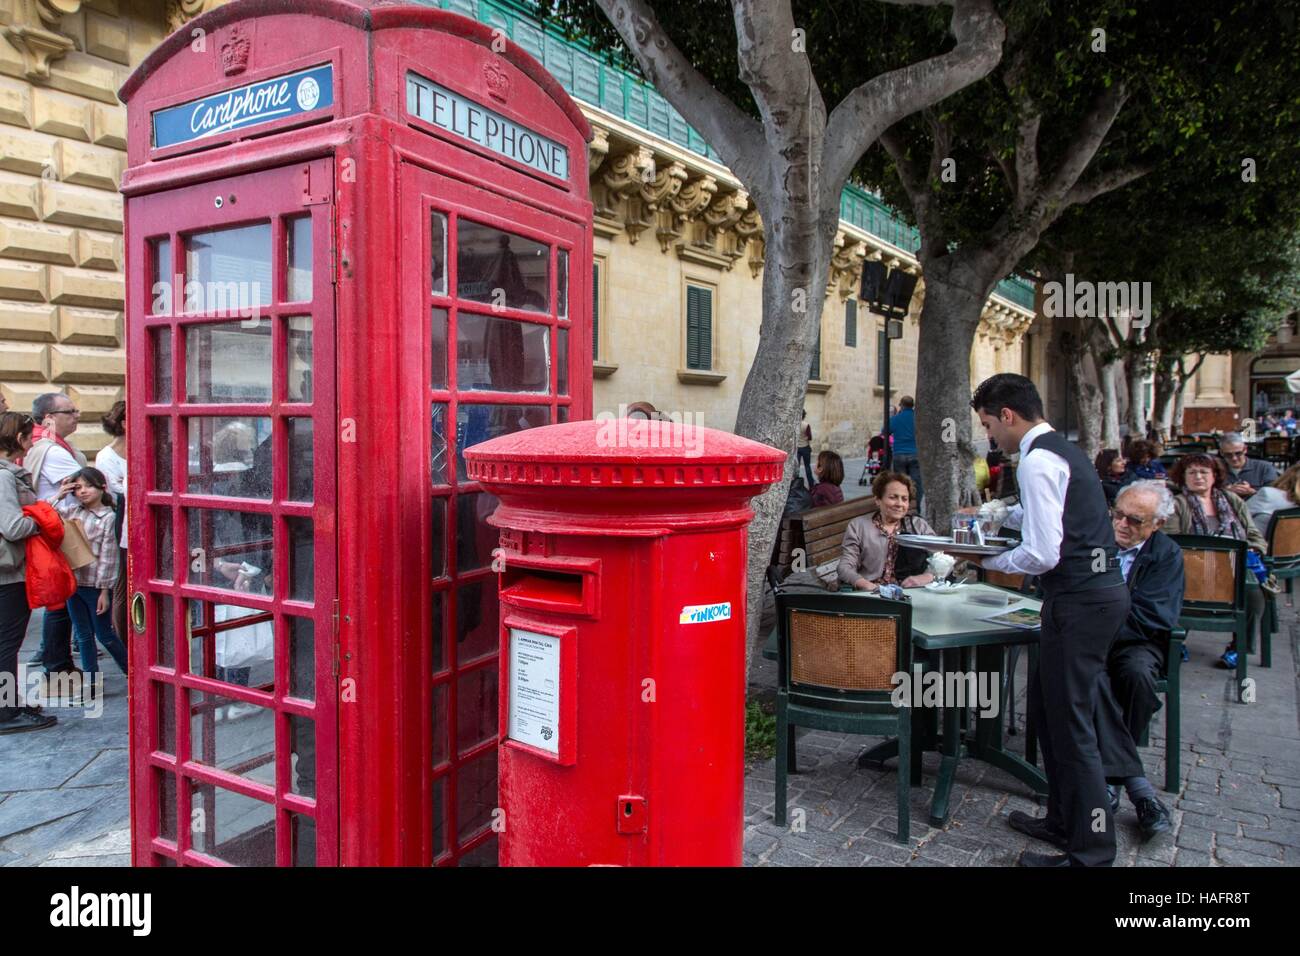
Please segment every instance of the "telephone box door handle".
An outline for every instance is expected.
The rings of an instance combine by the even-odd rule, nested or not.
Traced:
[[[137,591],[132,597],[130,611],[131,621],[134,631],[138,634],[143,635],[146,630],[145,599],[142,592]]]

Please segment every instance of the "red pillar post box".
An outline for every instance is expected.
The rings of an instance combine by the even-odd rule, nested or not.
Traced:
[[[501,528],[499,781],[501,805],[500,861],[504,865],[740,865],[742,855],[744,660],[748,501],[783,476],[784,452],[719,430],[659,421],[611,419],[557,425],[493,439],[466,452],[469,474],[501,500],[491,522]]]

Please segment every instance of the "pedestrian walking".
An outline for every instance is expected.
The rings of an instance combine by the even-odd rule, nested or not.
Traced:
[[[812,432],[811,427],[806,420],[806,409],[804,409],[800,427],[797,451],[798,460],[807,478],[807,486],[810,490],[815,483],[811,465],[811,452]]]
[[[112,598],[112,621],[114,631],[122,642],[126,642],[127,569],[126,532],[126,476],[127,472],[126,451],[126,406],[124,401],[118,401],[100,421],[104,431],[112,437],[113,441],[100,450],[96,457],[95,466],[107,479],[108,489],[115,502],[115,517],[120,539],[117,583],[114,587]]]
[[[87,467],[63,480],[58,491],[48,499],[64,519],[79,523],[95,558],[90,564],[76,570],[77,589],[67,603],[79,649],[83,674],[93,675],[98,672],[96,640],[104,647],[124,674],[128,671],[126,646],[113,631],[111,618],[112,592],[118,576],[118,538],[112,497],[107,488],[107,479],[98,469]]]
[[[914,503],[918,508],[923,494],[923,487],[916,439],[914,401],[912,396],[904,395],[899,400],[899,411],[890,418],[890,430],[893,441],[892,470],[906,475],[912,479],[916,489],[916,499]]]
[[[18,665],[19,650],[26,634],[30,613],[25,580],[26,560],[26,540],[38,532],[37,523],[23,513],[22,508],[37,501],[30,474],[17,463],[31,447],[34,422],[30,416],[14,412],[0,413],[0,734],[10,734],[43,729],[57,723],[57,717],[43,713],[39,707],[25,706]]]

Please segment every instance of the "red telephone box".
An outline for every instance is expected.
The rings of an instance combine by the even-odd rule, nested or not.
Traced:
[[[586,195],[588,123],[554,79],[527,54],[482,24],[433,9],[365,0],[238,0],[197,19],[160,45],[121,90],[129,111],[129,170],[125,172],[131,577],[131,789],[134,862],[138,865],[454,864],[496,861],[498,632],[492,497],[466,474],[463,450],[490,437],[591,415],[591,207]]]

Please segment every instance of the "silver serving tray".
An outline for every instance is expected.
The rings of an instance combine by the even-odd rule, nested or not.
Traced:
[[[933,535],[905,534],[897,534],[897,541],[900,546],[920,548],[930,552],[941,551],[954,554],[995,555],[1011,549],[1015,545],[1008,538],[986,538],[987,543],[983,545],[972,543],[956,543],[949,537]]]

